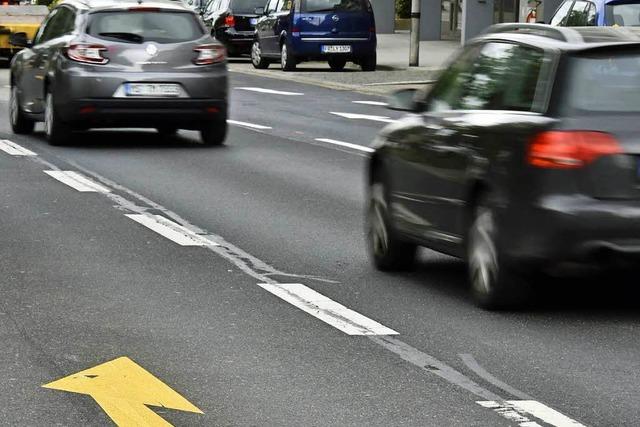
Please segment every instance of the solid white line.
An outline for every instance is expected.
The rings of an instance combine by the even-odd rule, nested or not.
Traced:
[[[45,170],[44,173],[65,184],[81,192],[91,192],[108,193],[112,190],[94,182],[82,175],[74,171],[65,171]]]
[[[524,414],[528,414],[553,426],[558,427],[585,427],[584,425],[539,402],[534,400],[510,400],[505,402],[487,401],[478,401],[477,403],[485,408],[492,409],[500,415],[512,421],[517,422],[520,427],[536,427],[540,425],[529,420]]]
[[[37,154],[9,140],[0,140],[0,149],[8,154],[15,156],[37,156]]]
[[[263,130],[272,129],[272,127],[255,124],[240,121],[232,120],[227,120],[227,123],[234,125],[235,125],[256,129]]]
[[[484,369],[471,354],[459,354],[459,356],[467,367],[477,374],[477,375],[495,386],[520,399],[525,400],[534,400],[532,397],[523,392],[514,388],[500,380]]]
[[[259,286],[305,312],[319,319],[349,335],[397,335],[399,333],[344,306],[332,300],[302,284],[296,283],[286,284],[280,283],[276,284],[258,283]]]
[[[397,121],[385,116],[369,115],[352,113],[336,112],[330,112],[330,114],[336,115],[342,117],[355,120],[368,120],[389,123],[393,123]]]
[[[359,145],[351,143],[336,140],[324,138],[317,138],[314,140],[321,142],[327,143],[340,146],[349,148],[370,153],[374,152],[375,150],[369,147]]]
[[[352,101],[352,103],[367,105],[380,106],[386,106],[389,104],[385,102],[375,101]]]
[[[291,92],[285,91],[281,91],[270,89],[261,88],[255,87],[237,87],[234,89],[263,93],[270,94],[274,94],[288,96],[301,96],[305,94],[303,93]]]
[[[126,216],[144,226],[172,241],[182,246],[198,246],[202,247],[213,246],[219,246],[218,244],[208,239],[204,236],[198,234],[177,223],[167,219],[160,215],[126,214]]]

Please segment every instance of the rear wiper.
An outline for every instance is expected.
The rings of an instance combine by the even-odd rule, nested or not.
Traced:
[[[104,32],[99,34],[100,36],[113,38],[120,39],[137,43],[144,43],[144,38],[139,35],[134,33],[118,32]]]

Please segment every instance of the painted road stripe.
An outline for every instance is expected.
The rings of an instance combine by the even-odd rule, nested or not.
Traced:
[[[358,120],[368,120],[380,122],[393,123],[397,121],[385,116],[370,115],[350,113],[338,112],[331,112],[329,113],[335,115],[349,119]]]
[[[274,94],[288,96],[302,96],[305,94],[303,93],[291,92],[285,91],[281,91],[270,89],[261,88],[255,87],[238,87],[234,89],[240,90],[256,92],[268,94]]]
[[[352,101],[353,103],[358,104],[368,105],[379,106],[386,106],[389,104],[385,102],[375,101]]]
[[[45,170],[44,173],[65,184],[81,192],[91,192],[108,193],[112,190],[94,182],[79,173],[72,171],[63,171]]]
[[[477,401],[478,404],[486,408],[492,409],[506,418],[514,417],[513,412],[527,414],[539,419],[546,423],[556,427],[585,427],[584,425],[537,401],[533,400],[510,400],[505,402],[487,401]],[[519,426],[524,427],[538,426],[538,424],[527,420],[519,423]],[[519,422],[516,418],[511,418],[511,421]]]
[[[212,246],[220,246],[211,240],[188,229],[177,223],[167,219],[160,215],[128,214],[126,216],[144,226],[172,241],[182,246],[199,246],[203,247]]]
[[[272,129],[272,127],[255,124],[251,123],[233,120],[227,120],[227,123],[234,125],[246,127],[254,129],[265,130]]]
[[[259,286],[305,312],[323,321],[349,335],[397,335],[399,333],[344,306],[332,300],[304,285],[297,283],[286,284],[278,283],[280,284],[258,283]]]
[[[37,154],[9,140],[0,140],[0,149],[8,154],[15,156],[37,156]]]
[[[321,142],[335,145],[349,148],[370,153],[376,151],[369,147],[359,145],[351,143],[336,140],[324,138],[317,138],[314,140]]]

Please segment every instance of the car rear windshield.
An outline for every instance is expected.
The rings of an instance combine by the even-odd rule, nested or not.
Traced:
[[[95,37],[123,42],[140,43],[151,41],[158,43],[174,43],[194,40],[203,36],[203,31],[194,14],[189,12],[161,11],[115,11],[113,12],[100,12],[92,14],[87,29],[87,33]]]
[[[264,0],[232,0],[230,7],[234,14],[254,14],[256,8],[265,7],[266,1]]]
[[[640,2],[623,2],[625,3],[607,4],[605,11],[606,21],[608,25],[627,26],[640,26]]]
[[[640,51],[633,52],[615,52],[606,54],[602,53],[582,55],[571,59],[568,87],[568,103],[571,108],[584,111],[603,112],[640,112]]]
[[[317,12],[348,11],[363,11],[367,9],[367,0],[302,0],[302,4],[301,6],[302,12],[311,13]]]

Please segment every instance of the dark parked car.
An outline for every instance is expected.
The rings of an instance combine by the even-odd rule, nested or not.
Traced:
[[[597,0],[593,1],[581,0],[566,0],[559,7],[550,22],[551,25],[558,26],[631,26],[640,26],[640,0]]]
[[[244,54],[249,54],[254,40],[255,30],[255,26],[260,15],[255,13],[258,8],[263,9],[267,0],[210,0],[203,9],[203,19],[206,25],[211,28],[211,32],[214,37],[225,45],[228,51],[229,56],[236,56]]]
[[[409,89],[392,96],[392,107],[414,113],[385,129],[375,144],[375,151],[370,160],[368,234],[373,263],[381,270],[408,268],[412,263],[419,245],[467,260],[472,291],[479,305],[492,309],[522,301],[532,285],[528,279],[537,272],[568,271],[566,267],[583,265],[606,267],[637,263],[640,255],[640,33],[626,28],[563,28],[532,24],[506,24],[495,26],[466,46],[425,96]]]
[[[174,134],[178,128],[199,130],[204,144],[222,145],[227,131],[227,73],[224,48],[209,35],[197,14],[178,2],[162,1],[145,2],[121,0],[66,0],[55,7],[44,21],[33,42],[27,41],[24,33],[12,36],[13,44],[26,47],[14,57],[11,66],[10,122],[15,133],[30,133],[36,121],[44,121],[46,135],[51,144],[65,143],[73,131],[97,127],[156,127],[162,134]]]
[[[267,68],[271,62],[280,61],[281,68],[286,71],[294,70],[299,62],[312,60],[327,61],[333,70],[341,71],[349,60],[360,65],[363,71],[374,71],[376,67],[376,51],[377,41],[373,11],[369,0],[269,0],[256,26],[256,35],[251,54],[253,66],[257,68]]]

